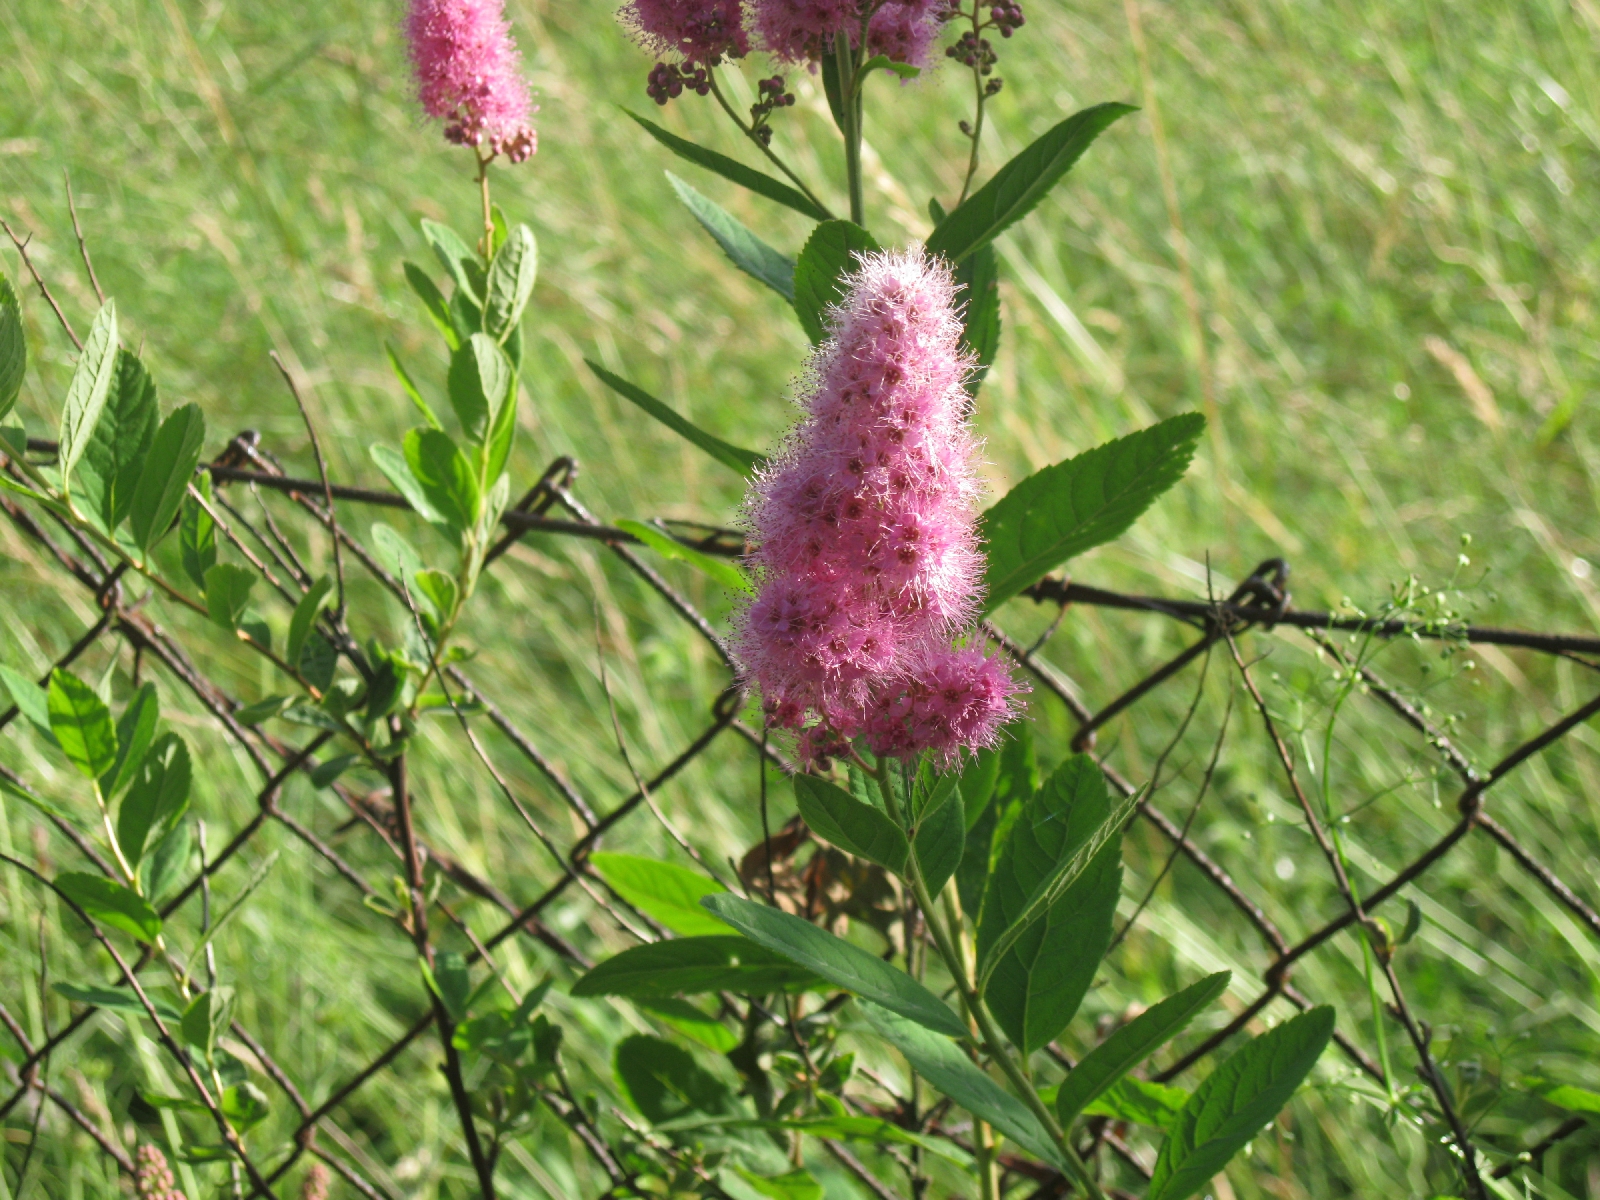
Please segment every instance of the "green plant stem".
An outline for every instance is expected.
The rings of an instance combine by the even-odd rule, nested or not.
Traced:
[[[957,207],[966,199],[969,194],[979,165],[980,155],[980,141],[984,123],[987,95],[980,62],[971,68],[975,90],[975,113],[969,136],[971,143],[967,168]],[[981,16],[981,0],[973,0],[973,10],[971,16],[973,35],[980,33],[983,27]]]
[[[484,228],[484,238],[482,244],[482,253],[486,267],[493,258],[494,242],[493,210],[490,191],[488,168],[494,157],[492,153],[486,157],[481,149],[477,149],[479,169],[475,180],[480,190]]]
[[[797,174],[757,134],[751,125],[747,124],[733,107],[720,88],[714,70],[708,73],[711,92],[725,112],[745,137],[758,147],[766,158],[785,176],[789,179],[804,196],[824,212],[829,212],[828,207],[821,202]]]
[[[1007,1077],[1013,1088],[1061,1151],[1066,1162],[1091,1200],[1107,1200],[1065,1135],[1054,1115],[1039,1097],[1022,1067],[1005,1049],[1005,1041],[971,983],[963,962],[928,892],[914,853],[907,862],[907,879],[922,910],[937,951],[955,982],[966,1013],[978,1025],[984,1049]],[[891,818],[904,829],[905,822],[891,784],[887,759],[879,759],[875,775]]]
[[[847,185],[852,223],[865,227],[863,182],[861,169],[862,109],[858,74],[859,52],[851,47],[847,38],[835,36],[834,49],[838,66],[843,126],[841,130],[845,143]],[[861,44],[865,44],[865,28]]]

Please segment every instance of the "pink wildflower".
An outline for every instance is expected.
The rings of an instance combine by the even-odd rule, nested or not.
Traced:
[[[866,255],[829,319],[833,337],[814,352],[807,377],[806,416],[756,483],[747,510],[760,546],[752,557],[762,579],[759,593],[744,615],[737,646],[746,678],[761,686],[772,724],[805,731],[801,751],[815,756],[835,741],[864,735],[884,753],[909,754],[928,748],[948,761],[963,748],[988,744],[1009,714],[1017,685],[977,649],[952,650],[951,641],[971,624],[981,592],[983,564],[974,529],[976,443],[966,425],[963,383],[971,364],[958,348],[961,329],[950,271],[917,251]]]
[[[152,1144],[144,1143],[139,1146],[136,1153],[136,1168],[134,1180],[135,1196],[140,1200],[185,1200],[183,1193],[177,1189],[174,1177],[162,1151]]]
[[[713,65],[725,57],[743,57],[749,50],[741,0],[630,0],[619,15],[646,48],[658,54],[677,54],[688,64]]]
[[[503,0],[412,0],[404,26],[421,104],[429,116],[446,122],[444,134],[450,142],[487,149],[491,155],[504,154],[511,162],[523,162],[535,153],[537,142],[530,118],[535,111],[510,28],[503,15]]]
[[[763,47],[781,60],[792,62],[817,61],[838,33],[847,33],[853,45],[859,40],[862,10],[861,0],[756,0],[755,29]],[[947,5],[943,0],[884,0],[868,22],[868,50],[874,54],[884,54],[894,61],[925,67],[931,62],[931,48]]]

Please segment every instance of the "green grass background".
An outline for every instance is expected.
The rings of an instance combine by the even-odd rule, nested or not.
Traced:
[[[1192,475],[1128,536],[1072,567],[1085,582],[1170,594],[1225,592],[1264,556],[1290,559],[1297,605],[1375,607],[1412,573],[1479,621],[1584,632],[1596,624],[1596,308],[1600,268],[1591,201],[1600,178],[1600,10],[1592,1],[1264,0],[1137,5],[1141,50],[1124,3],[1036,0],[1004,56],[983,153],[992,167],[1074,109],[1112,98],[1141,104],[1001,246],[1005,342],[975,414],[995,492],[1036,468],[1172,413],[1201,408],[1212,426]],[[400,260],[428,261],[419,218],[475,227],[468,156],[444,144],[411,103],[395,4],[236,5],[188,0],[67,0],[0,7],[0,203],[78,326],[93,312],[65,213],[62,170],[70,170],[98,272],[170,404],[198,400],[214,447],[248,427],[298,472],[312,469],[305,432],[266,352],[277,348],[303,377],[338,479],[377,484],[367,445],[398,438],[412,416],[382,357],[386,340],[436,389],[445,363],[403,281]],[[643,108],[646,61],[598,3],[512,0],[509,8],[541,104],[539,156],[494,176],[497,202],[537,231],[543,262],[531,314],[517,477],[529,481],[558,453],[581,460],[580,496],[602,516],[730,519],[740,481],[602,389],[581,365],[587,355],[643,384],[728,441],[770,447],[791,417],[787,394],[806,341],[775,295],[733,270],[672,196],[660,172],[670,166],[791,253],[807,233],[802,219],[674,162],[621,114]],[[611,732],[596,645],[636,764],[661,765],[703,727],[725,673],[659,601],[593,548],[531,537],[488,582],[467,638],[483,651],[476,672],[582,789],[604,806],[632,789]],[[1514,1088],[1535,1071],[1600,1088],[1600,948],[1491,846],[1469,842],[1413,892],[1426,921],[1401,971],[1456,1080],[1500,1146],[1534,1139],[1560,1118]],[[218,949],[242,1013],[311,1097],[323,1096],[412,1019],[420,1002],[408,945],[275,827],[218,882],[226,895],[274,845],[286,855]],[[1362,886],[1385,877],[1449,825],[1454,795],[1427,751],[1360,695],[1340,714],[1330,764],[1322,756],[1333,672],[1297,636],[1274,633],[1244,643],[1317,788],[1326,770]],[[1429,1196],[1453,1187],[1446,1161],[1406,1115],[1362,1096],[1331,1053],[1314,1087],[1228,1171],[1235,1197]],[[1196,836],[1297,935],[1339,905],[1236,686],[1230,742]],[[1435,707],[1480,767],[1590,694],[1590,668],[1488,647],[1454,655],[1399,645],[1381,663]],[[868,130],[868,222],[886,244],[926,234],[926,199],[958,192],[968,87],[953,70],[911,85],[875,84]],[[1228,1003],[1247,1001],[1259,948],[1199,879],[1177,867],[1065,1040],[1085,1046],[1096,1020],[1223,965],[1245,968]],[[421,1043],[344,1111],[350,1153],[397,1195],[465,1195],[469,1176],[434,1050]],[[425,836],[524,900],[556,876],[552,865],[444,725],[432,728],[417,767]],[[1492,794],[1491,808],[1586,897],[1600,896],[1600,764],[1587,726]],[[37,995],[41,935],[56,979],[95,980],[106,968],[32,886],[0,880],[0,994],[35,1036],[67,1019],[66,1002]],[[0,659],[36,673],[93,619],[92,605],[8,527],[0,533]],[[1183,644],[1170,622],[1074,609],[1046,657],[1092,703],[1103,702]],[[753,755],[730,738],[664,788],[661,803],[715,862],[758,840]],[[105,1124],[132,1137],[125,1106],[149,1053],[116,1017],[103,1017],[52,1064],[53,1080]],[[219,841],[251,813],[254,775],[191,703],[164,682],[167,713],[207,763],[196,807]],[[503,1170],[509,1195],[598,1195],[601,1180],[553,1123],[509,1151]],[[1343,937],[1303,964],[1295,979],[1368,1046],[1374,1033],[1356,943]],[[51,1115],[32,1171],[42,1195],[112,1196],[117,1182],[83,1137]],[[834,199],[841,193],[839,158],[817,85],[802,76],[775,143]],[[641,1016],[567,998],[555,991],[579,1088],[612,1096],[605,1046]],[[33,364],[21,408],[33,433],[49,432],[72,353],[36,297],[26,307]],[[1100,739],[1125,771],[1143,780],[1192,696],[1193,675]],[[1182,816],[1223,719],[1230,671],[1214,660],[1164,804]],[[296,783],[285,806],[330,836],[378,887],[396,869],[328,796]],[[272,675],[178,613],[161,612],[231,688],[249,700],[274,690]],[[1600,1196],[1600,1149],[1586,1133],[1550,1157],[1531,1194]],[[50,795],[83,804],[65,767],[14,724],[0,754]],[[0,848],[67,869],[71,848],[12,805],[0,808]],[[666,111],[669,127],[754,162],[707,102],[690,97]],[[499,742],[494,755],[560,839],[572,832],[557,798]],[[626,944],[611,924],[575,900],[551,920],[592,951]],[[1162,865],[1165,848],[1141,830],[1129,838],[1128,909]],[[663,831],[641,812],[609,846],[676,856]],[[1043,760],[1065,757],[1068,723],[1036,693]],[[508,947],[504,969],[524,987],[553,965],[530,943]],[[131,660],[96,651],[81,669],[125,695]],[[1028,637],[1051,617],[1015,600],[1000,623]],[[672,573],[721,622],[729,609],[704,580]],[[28,1132],[13,1113],[3,1154],[13,1174]],[[494,929],[495,913],[455,896],[477,929]],[[856,1194],[821,1162],[830,1197]],[[1391,1023],[1401,1085],[1415,1080]],[[367,596],[380,627],[403,617]]]

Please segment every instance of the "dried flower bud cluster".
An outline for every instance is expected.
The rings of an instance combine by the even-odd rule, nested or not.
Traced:
[[[162,1151],[154,1145],[147,1143],[139,1145],[136,1154],[136,1168],[134,1178],[134,1193],[138,1200],[185,1200],[184,1194],[177,1189],[174,1177]]]
[[[658,62],[652,69],[647,79],[646,92],[650,99],[662,106],[681,95],[685,88],[703,96],[709,94],[711,85],[708,68],[701,66],[691,67],[685,64]]]
[[[845,740],[865,736],[876,753],[900,756],[929,750],[947,763],[965,749],[989,744],[1011,713],[1018,687],[1003,665],[975,647],[953,649],[952,641],[971,626],[980,596],[983,562],[974,530],[976,444],[966,425],[964,380],[971,364],[959,351],[960,324],[950,271],[918,251],[866,255],[829,319],[832,337],[814,352],[805,388],[806,416],[755,484],[747,505],[761,590],[745,613],[737,644],[743,675],[761,689],[771,724],[801,731],[801,753],[814,760]]]
[[[538,141],[530,119],[536,110],[520,67],[520,58],[503,13],[503,0],[412,0],[404,27],[421,105],[429,116],[445,122],[445,138],[520,163],[535,153]]]

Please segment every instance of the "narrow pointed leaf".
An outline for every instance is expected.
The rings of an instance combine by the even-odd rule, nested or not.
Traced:
[[[938,1090],[972,1114],[990,1123],[995,1129],[1023,1149],[1049,1163],[1064,1167],[1061,1153],[1033,1112],[1020,1100],[1005,1091],[976,1066],[955,1043],[876,1005],[865,1003],[861,1007],[876,1030],[904,1055],[913,1068]]]
[[[430,428],[442,429],[442,425],[432,407],[423,396],[399,358],[393,346],[386,342],[385,347],[386,355],[392,371],[406,393],[408,398]],[[451,351],[455,350],[459,343],[451,332]]]
[[[843,278],[858,266],[858,256],[881,248],[869,232],[849,221],[831,220],[818,225],[806,243],[796,262],[793,280],[793,305],[803,328],[813,343],[821,342],[826,335],[827,310],[843,297]]]
[[[1081,1060],[1060,1087],[1056,1104],[1061,1123],[1064,1129],[1106,1090],[1182,1031],[1197,1014],[1217,999],[1227,988],[1232,973],[1225,971],[1207,977],[1156,1004],[1117,1030]]]
[[[928,238],[927,249],[958,263],[1034,208],[1076,162],[1098,135],[1118,118],[1136,109],[1129,105],[1112,102],[1088,108],[1059,123],[1005,164],[988,182],[946,217]]]
[[[230,563],[218,563],[207,572],[205,589],[208,612],[213,622],[230,631],[237,630],[243,619],[256,576],[248,569]]]
[[[682,201],[735,265],[791,303],[794,299],[794,262],[764,242],[732,215],[668,171],[667,178]]]
[[[603,383],[687,440],[739,474],[748,477],[766,460],[759,454],[730,444],[700,429],[664,403],[633,384],[610,372],[589,359],[584,362]]]
[[[33,680],[6,666],[0,664],[0,681],[9,693],[12,701],[24,718],[53,745],[56,741],[51,725],[48,694],[46,689],[35,684]]]
[[[174,734],[167,733],[151,746],[121,804],[116,827],[118,845],[127,862],[137,867],[148,848],[160,842],[181,819],[188,806],[193,769],[186,744]]]
[[[404,273],[409,284],[422,303],[429,317],[452,351],[460,345],[460,338],[454,326],[449,304],[438,287],[428,275],[416,264],[406,261],[403,265]]]
[[[1019,483],[984,515],[982,530],[988,558],[984,612],[990,612],[1069,559],[1121,535],[1162,494],[1183,478],[1205,425],[1202,416],[1190,412],[1097,447],[1064,462],[1047,467]]]
[[[296,665],[325,600],[333,590],[334,582],[329,576],[324,575],[317,579],[297,604],[291,617],[287,645],[286,661]]]
[[[400,492],[418,515],[432,524],[443,525],[447,523],[447,517],[434,506],[428,494],[417,479],[412,475],[404,457],[389,447],[381,444],[373,444],[370,448],[370,453],[375,463],[394,487]],[[419,559],[416,569],[422,569]],[[407,571],[401,578],[410,577]]]
[[[121,931],[145,943],[153,943],[163,927],[160,917],[148,903],[131,890],[101,876],[79,873],[67,873],[56,876],[54,883],[58,890],[81,908],[96,924]]]
[[[199,495],[186,494],[181,502],[179,532],[180,555],[184,572],[197,588],[203,592],[205,574],[217,561],[215,523],[208,508],[214,497],[209,473],[202,473],[196,477],[194,486]]]
[[[176,516],[200,460],[205,432],[204,418],[197,404],[189,403],[175,410],[163,421],[152,440],[148,457],[141,471],[129,513],[130,527],[135,543],[146,553],[166,534]]]
[[[967,1032],[960,1018],[944,1002],[904,971],[800,918],[731,894],[706,897],[701,904],[752,940],[788,958],[838,986],[947,1037],[964,1038]]]
[[[731,592],[745,594],[753,594],[754,588],[750,580],[740,568],[726,559],[710,556],[681,543],[657,528],[638,521],[624,519],[616,522],[617,527],[627,531],[664,557],[688,563]]]
[[[738,185],[819,221],[829,220],[833,215],[806,197],[803,193],[773,177],[751,168],[731,158],[677,136],[644,118],[629,111],[628,116],[659,142],[681,158],[712,171]]]
[[[1286,1104],[1317,1061],[1333,1033],[1335,1010],[1327,1006],[1311,1009],[1249,1042],[1212,1073],[1186,1102],[1160,1148],[1146,1200],[1185,1200],[1201,1191],[1240,1149],[1260,1132]]]
[[[69,386],[61,420],[58,443],[58,467],[63,490],[69,490],[74,469],[88,445],[115,377],[118,330],[114,300],[108,300],[97,313],[86,338]]]
[[[965,819],[962,797],[955,777],[947,776],[939,782],[949,785],[937,790],[917,819],[912,840],[912,846],[925,884],[931,897],[937,898],[961,863],[965,838]]]
[[[108,802],[132,781],[153,741],[159,714],[159,703],[154,685],[146,682],[127,705],[116,726],[117,752],[113,766],[99,779],[101,793]]]
[[[702,897],[727,891],[723,885],[698,872],[655,860],[621,854],[595,853],[590,860],[607,884],[624,899],[680,936],[726,936],[726,925],[706,912],[699,904]]]
[[[512,383],[511,365],[494,339],[483,333],[475,333],[452,355],[448,378],[448,391],[452,406],[469,442],[482,443],[495,415],[499,413]]]
[[[16,402],[26,372],[26,343],[21,319],[19,302],[10,282],[4,275],[0,273],[0,420],[8,414]]]
[[[113,530],[128,516],[137,484],[157,428],[158,411],[155,385],[140,360],[133,354],[118,347],[112,382],[98,421],[77,467],[76,486],[83,506],[107,532]]]
[[[822,983],[814,974],[785,957],[741,936],[725,935],[684,937],[636,946],[598,964],[573,984],[572,996],[615,996],[654,998],[723,991],[757,995],[790,990],[806,990]]]
[[[57,668],[50,676],[47,700],[49,724],[58,744],[80,773],[91,779],[98,779],[115,765],[117,750],[116,728],[108,708],[90,686],[65,670]]]
[[[799,814],[812,832],[825,841],[848,853],[878,864],[897,874],[903,872],[909,852],[909,844],[905,833],[880,809],[864,803],[828,781],[799,773],[792,779]]]

